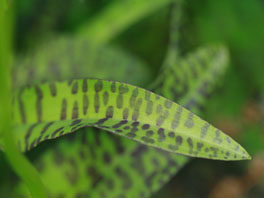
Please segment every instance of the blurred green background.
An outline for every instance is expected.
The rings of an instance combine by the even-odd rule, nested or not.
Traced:
[[[158,192],[153,198],[202,198],[206,197],[215,198],[223,197],[228,198],[257,198],[264,197],[264,118],[264,6],[264,0],[224,0],[218,1],[214,0],[183,0],[183,10],[181,19],[179,43],[182,55],[203,44],[219,42],[224,43],[229,49],[231,56],[231,64],[222,83],[212,96],[205,108],[205,112],[202,117],[228,133],[242,144],[253,157],[251,162],[223,162],[197,159],[193,160],[174,177],[171,182]],[[59,34],[74,34],[79,27],[86,23],[113,0],[25,0],[16,2],[15,33],[15,52],[19,57]],[[151,80],[155,79],[163,62],[167,49],[170,19],[170,6],[167,6],[130,27],[112,41],[111,44],[119,47],[146,62],[151,74]],[[0,160],[5,161],[1,155]],[[4,162],[0,166],[6,166]],[[3,181],[0,181],[3,188]]]

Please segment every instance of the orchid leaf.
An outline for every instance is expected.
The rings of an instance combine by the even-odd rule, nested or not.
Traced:
[[[164,71],[164,72],[155,83],[157,93],[164,95],[170,99],[178,98],[177,102],[180,104],[184,104],[187,109],[192,109],[193,112],[199,112],[199,111],[205,103],[206,99],[214,88],[217,82],[215,78],[222,77],[227,67],[229,58],[227,49],[221,45],[216,45],[214,46],[210,46],[202,47],[198,49],[194,52],[187,54],[185,58],[181,60],[178,64],[172,66],[168,66]],[[176,83],[179,86],[175,86]]]
[[[124,83],[97,79],[84,79],[65,82],[47,83],[32,87],[27,87],[15,94],[14,103],[14,129],[20,149],[26,151],[34,147],[41,142],[48,139],[52,139],[71,132],[83,127],[92,126],[106,130],[151,146],[157,147],[168,151],[195,157],[226,160],[236,160],[247,159],[250,157],[241,146],[222,132],[181,106],[163,97],[141,88]]]

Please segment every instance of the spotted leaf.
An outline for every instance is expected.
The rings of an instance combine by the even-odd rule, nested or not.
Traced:
[[[193,112],[197,113],[202,108],[210,94],[214,88],[217,82],[215,79],[223,76],[225,70],[228,64],[228,60],[229,58],[227,50],[224,46],[218,45],[210,46],[202,47],[198,49],[194,52],[188,54],[185,58],[180,60],[178,64],[170,65],[164,69],[164,71],[155,84],[157,88],[157,93],[164,95],[170,99],[178,98],[177,102],[180,104],[184,104],[187,109],[192,109]],[[176,84],[179,86],[174,86]]]
[[[129,198],[136,197],[148,197],[151,193],[156,191],[161,185],[166,183],[168,177],[181,168],[181,164],[186,161],[184,156],[178,156],[177,160],[171,159],[170,153],[140,144],[134,141],[107,133],[101,130],[97,130],[90,128],[80,129],[77,133],[68,135],[63,138],[56,139],[49,148],[35,163],[41,175],[43,181],[51,197],[58,197],[60,195],[66,198],[78,197],[79,196],[95,198],[100,197],[104,195],[108,197],[117,197],[121,196]],[[26,194],[26,189],[21,183],[18,190],[22,194]],[[36,149],[41,149],[41,145]]]
[[[48,83],[32,87],[27,87],[15,94],[14,105],[14,131],[17,135],[19,146],[21,150],[28,150],[44,140],[58,137],[76,130],[81,127],[94,126],[133,139],[142,143],[169,151],[186,155],[206,158],[228,160],[237,160],[250,158],[242,147],[222,132],[209,124],[181,106],[171,101],[144,89],[123,83],[111,81],[92,79],[84,79],[66,82]]]

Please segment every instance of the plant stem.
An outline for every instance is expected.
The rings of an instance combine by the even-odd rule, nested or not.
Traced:
[[[33,198],[46,198],[47,196],[43,185],[41,181],[37,171],[25,157],[18,150],[15,144],[14,138],[12,132],[11,107],[11,75],[10,75],[12,56],[12,11],[11,7],[7,8],[7,2],[2,0],[0,2],[0,91],[1,95],[0,100],[0,130],[3,140],[4,150],[7,158],[9,162],[13,169],[20,178],[26,183]]]

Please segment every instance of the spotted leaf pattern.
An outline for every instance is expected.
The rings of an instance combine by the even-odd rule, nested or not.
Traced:
[[[103,197],[122,197],[126,198],[139,197],[147,197],[158,190],[175,172],[180,169],[182,164],[187,160],[184,156],[179,156],[174,160],[176,156],[164,151],[143,145],[131,140],[107,133],[101,130],[97,130],[90,128],[81,129],[77,132],[55,140],[50,149],[35,162],[51,198],[52,197],[63,197],[67,198],[88,197],[92,198]],[[27,194],[22,183],[17,190],[22,194]]]
[[[18,144],[21,150],[26,151],[33,147],[44,140],[58,137],[76,130],[83,127],[92,126],[106,130],[135,140],[144,144],[164,149],[168,151],[191,156],[215,159],[230,160],[236,160],[247,159],[250,157],[241,146],[222,132],[181,106],[163,97],[138,87],[119,82],[96,79],[84,79],[80,80],[72,80],[68,82],[47,83],[32,87],[26,87],[15,95],[14,104],[14,132],[17,133],[18,140]]]
[[[209,95],[217,84],[216,78],[222,77],[228,65],[228,60],[229,58],[227,49],[221,45],[212,45],[210,46],[200,47],[194,52],[187,54],[185,58],[180,60],[178,64],[170,64],[165,68],[163,72],[157,80],[155,86],[157,87],[156,92],[162,95],[166,95],[167,98],[171,99],[178,98],[177,102],[180,104],[184,104],[187,109],[192,109],[193,112],[198,113],[202,109],[205,102]],[[176,83],[179,86],[175,86]]]

